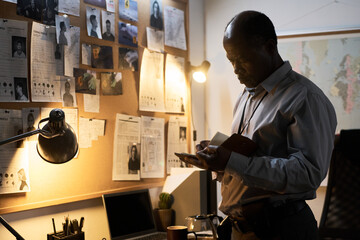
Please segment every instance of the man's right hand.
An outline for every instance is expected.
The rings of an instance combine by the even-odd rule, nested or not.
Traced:
[[[196,151],[201,151],[205,149],[207,146],[208,148],[208,146],[210,142],[210,140],[202,140],[199,145],[198,143],[196,146]]]

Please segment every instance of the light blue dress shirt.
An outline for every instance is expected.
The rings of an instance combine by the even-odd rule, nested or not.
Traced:
[[[249,157],[233,152],[221,177],[222,187],[222,202],[219,209],[227,215],[241,216],[241,205],[263,198],[269,197],[271,201],[294,199],[312,199],[316,197],[316,190],[327,174],[333,148],[336,127],[337,123],[335,111],[331,103],[321,90],[312,81],[293,71],[289,62],[285,63],[251,92],[246,90],[239,96],[234,109],[234,117],[232,125],[232,133],[238,133],[240,120],[245,106],[242,128],[244,127],[242,134],[258,144],[258,148],[255,154]]]

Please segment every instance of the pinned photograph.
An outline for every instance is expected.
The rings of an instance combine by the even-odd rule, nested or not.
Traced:
[[[122,73],[120,72],[113,72],[109,73],[101,73],[101,84],[102,94],[105,95],[122,95],[123,91],[122,84]]]
[[[161,0],[151,0],[150,9],[150,26],[155,28],[159,30],[163,30],[163,20],[161,8]]]
[[[27,102],[29,101],[28,94],[28,90],[27,79],[25,78],[20,78],[14,77],[14,85],[15,99],[16,101]]]
[[[102,39],[102,36],[99,22],[100,20],[100,10],[98,9],[87,6],[86,9],[87,28],[88,36],[96,37],[97,38]]]
[[[133,47],[137,47],[137,40],[138,30],[137,26],[127,23],[119,21],[119,43]]]
[[[119,55],[118,64],[118,68],[122,70],[127,70],[138,71],[138,54],[136,50],[127,48],[119,48]]]
[[[138,6],[136,1],[132,0],[119,0],[119,18],[131,21],[137,22],[138,20]]]
[[[86,3],[94,5],[102,8],[106,8],[106,0],[84,0],[84,3]]]
[[[90,44],[82,43],[82,64],[87,65],[91,65],[91,46]]]
[[[128,154],[129,154],[128,169],[128,174],[138,174],[140,170],[140,149],[140,144],[138,143],[129,143]]]
[[[113,69],[113,56],[112,47],[110,46],[104,46],[92,45],[91,58],[91,66],[94,68]]]
[[[77,106],[76,102],[75,87],[75,78],[73,77],[62,76],[60,77],[61,85],[61,91],[62,101],[63,107],[75,107]]]
[[[86,69],[74,68],[75,88],[75,92],[80,93],[91,94],[96,95],[96,78],[93,74],[89,73]]]
[[[102,38],[103,40],[114,41],[115,41],[115,14],[113,13],[102,10],[102,30],[103,28]]]
[[[68,40],[69,36],[67,32],[70,28],[70,20],[68,17],[59,15],[56,15],[55,19],[56,25],[56,35],[57,43],[61,45],[68,45]]]
[[[18,0],[17,3],[17,15],[25,16],[26,17],[39,21],[41,20],[43,9],[43,5],[42,0]]]
[[[26,39],[25,37],[13,36],[12,37],[12,57],[17,58],[26,58]]]
[[[23,108],[22,111],[23,129],[23,133],[28,132],[36,130],[39,122],[40,120],[40,109],[38,108]],[[27,140],[34,141],[38,140],[37,139],[37,136],[35,135],[32,136],[27,138]]]
[[[43,23],[47,25],[55,26],[55,17],[58,13],[58,1],[56,0],[45,0],[44,3],[45,3],[42,15]]]

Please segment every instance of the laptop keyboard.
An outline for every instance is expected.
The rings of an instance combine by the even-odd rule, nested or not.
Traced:
[[[167,233],[165,232],[160,232],[153,234],[137,238],[137,240],[166,240],[167,238]]]

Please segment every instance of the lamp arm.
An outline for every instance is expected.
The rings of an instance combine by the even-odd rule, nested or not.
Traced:
[[[28,132],[12,137],[9,138],[5,140],[1,141],[0,142],[0,146],[6,144],[18,141],[31,136],[37,134],[41,132],[41,129],[38,129]]]
[[[9,231],[10,231],[12,235],[16,237],[17,240],[24,240],[24,238],[9,225],[4,218],[0,216],[0,223]]]

